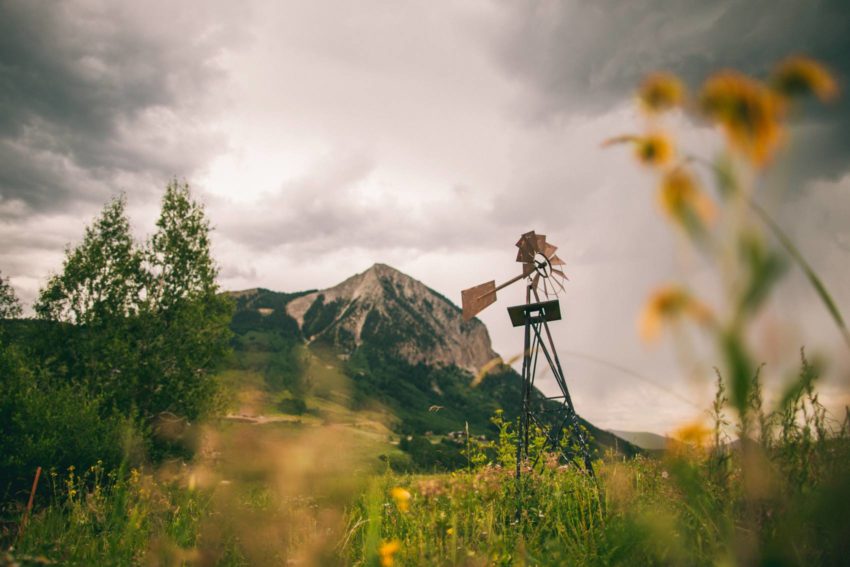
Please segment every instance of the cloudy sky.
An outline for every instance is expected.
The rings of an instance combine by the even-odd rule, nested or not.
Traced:
[[[138,238],[151,232],[162,190],[172,176],[186,179],[209,208],[224,289],[263,287],[286,291],[328,287],[378,261],[393,265],[459,302],[461,288],[515,275],[513,244],[520,233],[534,228],[560,247],[570,279],[556,335],[579,411],[602,427],[668,432],[705,408],[711,358],[698,363],[668,342],[651,347],[639,342],[635,322],[645,296],[662,281],[684,280],[711,295],[711,275],[656,210],[652,176],[635,164],[624,148],[600,149],[604,139],[643,128],[633,100],[633,88],[645,73],[659,68],[675,71],[694,89],[713,70],[731,66],[759,76],[789,53],[806,53],[827,63],[843,83],[850,74],[850,10],[843,1],[537,1],[390,2],[385,0],[280,2],[205,0],[154,2],[0,0],[0,268],[26,303],[31,303],[50,272],[60,269],[64,245],[79,241],[84,227],[112,195],[125,191]],[[826,109],[812,108],[795,125],[787,156],[759,196],[811,260],[846,315],[850,306],[850,96]],[[754,341],[767,364],[766,379],[778,389],[802,345],[832,357],[824,392],[833,408],[848,403],[848,351],[801,275],[792,269]],[[521,301],[521,288],[501,294],[499,304],[482,314],[498,351],[508,356],[521,349],[520,335],[510,327],[503,307]],[[684,117],[671,116],[669,127],[689,152],[711,157],[718,145],[717,133]]]

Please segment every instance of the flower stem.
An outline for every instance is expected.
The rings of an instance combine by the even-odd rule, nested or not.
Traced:
[[[850,348],[850,333],[842,316],[831,296],[820,279],[790,239],[760,205],[750,198],[749,205],[767,226],[793,259],[798,263],[833,318],[849,348]]]

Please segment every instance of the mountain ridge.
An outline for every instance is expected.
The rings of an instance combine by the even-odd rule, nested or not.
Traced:
[[[376,263],[366,270],[350,277],[335,286],[305,294],[286,303],[287,314],[295,319],[307,341],[322,340],[349,352],[367,342],[382,342],[392,347],[397,354],[412,364],[452,365],[474,372],[498,356],[492,348],[488,331],[480,320],[462,321],[460,308],[443,296],[421,282],[386,264]]]

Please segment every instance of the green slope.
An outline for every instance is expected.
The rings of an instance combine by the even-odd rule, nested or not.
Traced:
[[[455,367],[435,367],[423,364],[411,364],[393,354],[391,329],[368,336],[366,342],[351,353],[326,341],[307,343],[294,320],[285,313],[286,302],[302,294],[285,294],[260,289],[236,294],[237,310],[232,324],[234,353],[231,367],[223,376],[238,390],[238,376],[245,380],[239,394],[243,410],[281,421],[288,419],[305,423],[342,423],[384,435],[387,441],[401,439],[400,445],[415,453],[411,445],[422,448],[421,438],[437,441],[433,456],[418,458],[421,466],[430,462],[439,468],[451,468],[461,463],[459,447],[443,438],[447,433],[469,429],[470,433],[494,438],[496,430],[490,420],[497,410],[503,410],[506,419],[514,419],[520,411],[520,376],[508,366],[490,374],[476,387],[470,386],[473,378],[469,372]],[[611,447],[628,456],[640,450],[583,420],[594,441],[594,448],[601,452]],[[305,317],[305,323],[321,319],[321,313]]]

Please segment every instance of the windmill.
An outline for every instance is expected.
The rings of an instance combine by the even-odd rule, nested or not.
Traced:
[[[526,280],[526,304],[507,308],[513,327],[524,326],[524,348],[523,352],[520,426],[517,441],[516,476],[520,476],[522,461],[534,465],[546,450],[560,452],[563,457],[569,460],[576,456],[581,458],[588,473],[594,475],[587,438],[575,411],[549,327],[549,322],[561,319],[559,300],[550,298],[565,290],[563,283],[568,279],[562,268],[564,262],[556,255],[557,247],[546,242],[546,237],[531,231],[522,235],[515,245],[518,249],[516,261],[523,266],[519,275],[497,286],[493,280],[462,291],[463,320],[469,320],[495,302],[498,291],[520,280]],[[549,397],[540,396],[534,387],[541,352],[559,388],[560,394]],[[530,436],[535,426],[545,434],[546,445],[535,455],[531,455]],[[562,441],[567,434],[572,435],[574,443],[563,445]],[[540,291],[547,300],[541,302]]]

